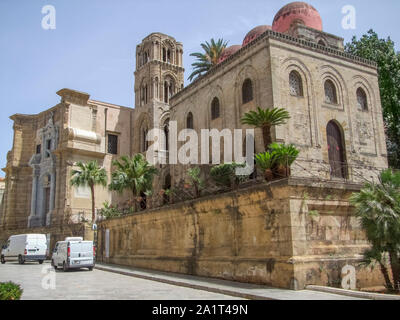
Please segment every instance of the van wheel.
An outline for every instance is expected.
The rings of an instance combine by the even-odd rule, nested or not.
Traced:
[[[40,265],[43,264],[44,261],[42,260],[40,260],[38,261]]]
[[[89,271],[93,271],[93,267],[89,267],[89,269],[88,267]]]
[[[5,264],[6,262],[3,255],[1,257],[1,264]]]
[[[68,270],[67,266],[65,262],[63,262],[63,271],[65,272],[69,271]]]
[[[53,259],[51,262],[51,266],[56,270],[57,270],[57,266],[55,265]]]
[[[24,264],[25,261],[24,260],[21,255],[19,255],[18,260],[18,261],[20,265]]]

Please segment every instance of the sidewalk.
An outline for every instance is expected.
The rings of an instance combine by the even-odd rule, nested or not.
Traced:
[[[365,299],[336,294],[309,290],[296,291],[284,289],[273,288],[265,286],[250,284],[236,282],[196,276],[187,275],[150,270],[103,264],[96,264],[96,269],[154,281],[185,287],[196,289],[238,297],[255,300],[363,300]]]

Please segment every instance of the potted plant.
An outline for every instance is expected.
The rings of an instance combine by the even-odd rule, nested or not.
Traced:
[[[297,158],[300,151],[293,145],[287,145],[274,143],[269,146],[270,150],[276,154],[276,161],[277,167],[276,172],[279,177],[286,177],[290,176],[290,167]]]
[[[255,156],[255,160],[257,165],[263,172],[266,180],[268,181],[272,181],[274,176],[273,173],[273,169],[276,163],[277,157],[276,152],[263,152],[265,153],[260,153],[256,155]]]
[[[232,162],[234,163],[226,163],[215,166],[210,170],[210,175],[216,184],[223,187],[228,188],[235,190],[239,187],[239,184],[246,180],[249,176],[240,176],[236,175],[236,168],[244,168],[246,164],[241,164]]]

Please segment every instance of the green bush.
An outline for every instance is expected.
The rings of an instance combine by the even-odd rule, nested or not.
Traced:
[[[119,208],[114,207],[111,205],[110,205],[108,201],[105,201],[103,204],[104,208],[100,209],[100,215],[104,217],[105,219],[109,219],[119,217],[123,215],[123,213],[122,212],[117,209]]]
[[[293,145],[287,145],[275,143],[274,143],[269,146],[269,148],[271,152],[276,154],[276,161],[278,165],[285,166],[291,166],[293,163],[297,158],[299,154],[299,150]]]
[[[267,150],[267,152],[256,154],[255,157],[256,163],[259,168],[264,171],[269,169],[273,169],[275,165],[277,160],[277,156],[276,152],[268,152]]]
[[[6,283],[0,283],[0,300],[20,300],[21,296],[22,296],[23,291],[19,285],[12,282],[8,282]]]
[[[246,164],[230,163],[226,163],[219,165],[215,166],[211,169],[210,174],[212,178],[216,184],[224,187],[233,188],[233,189],[237,188],[240,183],[246,180],[249,176],[236,176],[236,168],[244,168]]]

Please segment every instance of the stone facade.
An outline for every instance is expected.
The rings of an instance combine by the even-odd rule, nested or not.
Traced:
[[[7,157],[5,191],[0,213],[0,240],[10,234],[38,230],[53,234],[53,240],[71,232],[62,229],[67,225],[84,226],[84,222],[91,217],[90,191],[85,188],[75,188],[70,185],[71,172],[78,161],[97,160],[111,177],[113,160],[121,156],[147,152],[151,146],[148,135],[154,127],[167,134],[173,127],[179,131],[192,128],[200,138],[202,129],[248,129],[239,121],[245,113],[258,108],[285,108],[292,115],[287,124],[273,129],[273,140],[294,145],[300,149],[300,156],[291,168],[291,181],[278,185],[263,185],[238,192],[142,213],[119,219],[100,223],[101,259],[109,262],[295,288],[302,288],[307,284],[328,284],[337,280],[337,271],[342,264],[357,261],[367,244],[347,202],[350,193],[359,189],[365,179],[374,179],[379,171],[387,167],[386,147],[376,64],[345,53],[342,38],[323,32],[318,13],[308,5],[300,4],[306,12],[312,13],[313,28],[298,19],[303,14],[296,2],[284,15],[290,22],[277,19],[279,25],[256,27],[246,37],[242,45],[233,46],[208,73],[184,87],[183,45],[172,37],[161,33],[151,33],[136,47],[135,94],[135,109],[89,99],[89,94],[67,89],[58,91],[61,100],[57,105],[37,115],[13,114],[14,128],[13,146]],[[187,168],[197,163],[171,165],[158,162],[159,177],[155,178],[153,196],[146,208],[162,204],[161,190],[177,185],[187,177]],[[96,208],[101,208],[104,201],[123,206],[129,199],[129,194],[119,195],[101,187],[96,187]],[[150,158],[165,161],[186,142],[181,140],[174,146],[169,139],[159,142]],[[366,271],[358,270],[359,286],[379,282],[375,276],[368,280]],[[262,133],[258,128],[255,132],[255,152],[264,151]],[[105,249],[105,229],[111,230],[110,242]],[[211,160],[202,167],[204,176],[211,165]],[[307,212],[317,212],[319,217],[310,217]],[[305,201],[305,193],[310,194],[310,201]],[[275,31],[281,27],[285,29],[284,33]]]

